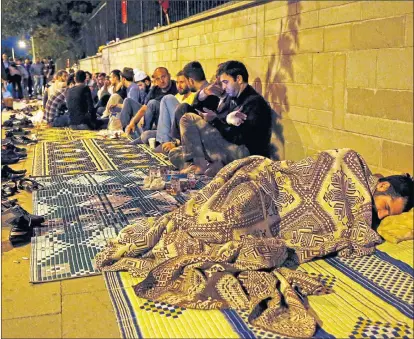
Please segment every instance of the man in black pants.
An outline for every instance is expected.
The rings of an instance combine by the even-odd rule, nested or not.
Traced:
[[[264,98],[255,91],[248,83],[248,73],[244,64],[238,61],[229,61],[220,65],[217,74],[220,78],[222,88],[233,101],[232,108],[225,118],[221,118],[213,111],[186,114],[180,119],[181,146],[170,151],[169,156],[171,162],[178,168],[183,168],[182,173],[193,171],[197,174],[215,175],[221,167],[235,160],[251,155],[269,156],[269,148],[271,132],[271,108]]]
[[[69,113],[70,125],[69,127],[73,129],[79,130],[96,129],[96,114],[92,99],[91,91],[87,85],[85,85],[86,73],[80,70],[75,73],[75,86],[67,90],[66,99],[68,109]]]

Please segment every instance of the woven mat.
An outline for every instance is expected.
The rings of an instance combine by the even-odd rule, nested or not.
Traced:
[[[414,333],[412,308],[413,302],[413,241],[397,245],[383,244],[374,256],[351,259],[332,258],[325,260],[317,260],[300,266],[299,269],[320,280],[332,293],[320,296],[310,296],[308,300],[313,314],[317,316],[319,326],[313,338],[412,338]],[[273,333],[264,331],[249,324],[247,318],[247,312],[237,312],[233,310],[220,311],[216,310],[208,311],[186,309],[166,304],[143,299],[136,296],[132,287],[138,283],[140,279],[132,278],[127,272],[106,272],[104,276],[117,317],[120,333],[123,338],[236,338],[280,338]]]
[[[33,134],[35,134],[38,140],[39,141],[60,142],[64,142],[74,140],[80,140],[94,138],[100,138],[100,131],[82,130],[73,130],[69,128],[49,128],[42,125],[31,130]]]
[[[172,165],[164,155],[155,153],[147,145],[131,145],[127,139],[82,139],[62,142],[40,142],[35,146],[32,172],[34,176],[42,176],[64,174],[71,174],[119,169],[147,168],[153,165]],[[78,132],[89,132],[87,131],[75,131]]]
[[[93,260],[95,254],[103,248],[107,239],[115,237],[119,230],[141,217],[162,215],[177,207],[189,198],[189,193],[180,196],[174,197],[163,191],[144,190],[141,187],[145,174],[143,170],[131,170],[120,171],[116,170],[70,175],[66,174],[55,176],[35,177],[37,181],[44,185],[44,189],[34,192],[33,197],[34,214],[45,216],[47,227],[37,228],[32,239],[32,250],[31,283],[57,280],[97,274]],[[196,187],[200,188],[206,184],[201,180]]]

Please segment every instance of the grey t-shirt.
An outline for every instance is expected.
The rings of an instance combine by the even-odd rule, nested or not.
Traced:
[[[31,75],[38,76],[43,76],[44,64],[40,63],[33,63],[31,66]]]

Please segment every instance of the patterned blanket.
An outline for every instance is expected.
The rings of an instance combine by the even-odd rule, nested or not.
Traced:
[[[256,156],[236,161],[223,168],[211,182],[184,205],[176,210],[159,218],[142,219],[135,224],[126,227],[96,258],[97,267],[103,271],[127,270],[134,276],[145,278],[133,288],[139,297],[189,308],[204,309],[217,309],[230,308],[249,311],[248,321],[254,325],[284,336],[309,337],[314,334],[316,326],[315,315],[307,309],[304,296],[326,292],[321,284],[304,272],[291,270],[292,266],[334,253],[345,258],[372,254],[381,239],[371,228],[372,214],[372,193],[377,181],[371,174],[364,160],[354,150],[342,149],[323,152],[298,162],[285,161],[279,162]]]

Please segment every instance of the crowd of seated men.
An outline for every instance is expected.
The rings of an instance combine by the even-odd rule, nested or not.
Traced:
[[[58,127],[68,126],[74,129],[100,129],[123,130],[133,138],[135,143],[148,143],[149,138],[155,138],[156,142],[155,152],[165,153],[173,164],[184,173],[191,172],[213,176],[224,166],[232,161],[251,155],[269,156],[269,147],[271,132],[271,106],[248,83],[249,75],[245,65],[238,61],[228,61],[219,65],[211,83],[207,79],[202,66],[197,60],[189,63],[171,79],[171,75],[166,67],[157,67],[153,72],[151,78],[143,71],[126,67],[121,70],[113,69],[108,77],[105,73],[91,73],[80,70],[69,74],[63,70],[58,71],[53,81],[46,92],[44,103],[44,120],[49,126]]]

